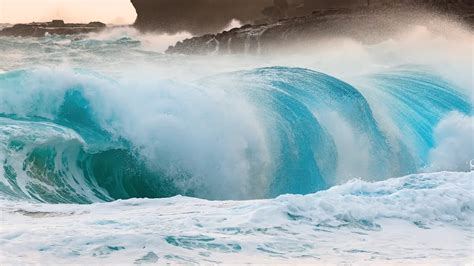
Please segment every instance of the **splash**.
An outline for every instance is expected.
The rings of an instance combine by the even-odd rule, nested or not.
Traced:
[[[472,106],[455,86],[420,70],[404,69],[367,76],[366,88],[359,89],[337,78],[307,69],[279,67],[272,67],[222,74],[201,79],[192,84],[146,77],[138,80],[126,75],[121,79],[114,79],[80,69],[65,71],[50,69],[15,71],[1,74],[0,83],[3,177],[3,193],[50,202],[84,202],[135,197],[165,197],[179,194],[212,199],[241,199],[273,197],[285,193],[308,194],[360,176],[370,180],[378,180],[420,171],[430,164],[430,153],[435,146],[435,130],[441,119],[455,111],[470,117]]]
[[[3,71],[0,75],[0,158],[3,166],[0,170],[2,196],[49,202],[86,203],[140,197],[167,197],[179,194],[209,199],[245,199],[268,198],[288,193],[307,194],[326,189],[355,178],[372,181],[419,172],[468,169],[470,132],[472,128],[472,82],[470,53],[472,33],[447,23],[443,25],[447,33],[432,32],[422,26],[408,30],[405,34],[375,45],[364,45],[348,39],[327,39],[304,45],[299,53],[260,55],[189,57],[161,54],[170,36],[141,34],[127,27],[118,27],[101,33],[74,37],[49,36],[37,39],[19,38],[0,38],[0,48],[9,52],[0,54]],[[186,34],[171,38],[185,38]]]

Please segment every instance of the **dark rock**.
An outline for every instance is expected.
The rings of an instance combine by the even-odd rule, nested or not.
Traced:
[[[218,32],[227,26],[232,19],[236,19],[242,23],[249,23],[256,24],[271,23],[283,19],[299,16],[309,15],[313,10],[324,8],[324,9],[337,7],[342,5],[349,6],[356,6],[365,5],[365,0],[131,0],[137,12],[137,18],[134,24],[135,27],[143,31],[154,31],[170,33],[172,34],[185,31],[195,35],[201,35],[207,33],[214,33]]]
[[[50,24],[50,26],[55,27],[64,27],[65,24],[63,20],[52,20]]]
[[[366,43],[372,43],[381,41],[402,31],[409,25],[418,25],[433,22],[432,17],[439,16],[460,21],[472,29],[474,25],[474,6],[471,0],[415,0],[407,2],[386,0],[383,4],[375,5],[373,0],[370,7],[344,8],[318,10],[307,16],[284,19],[277,22],[257,25],[246,25],[240,28],[216,34],[209,34],[184,40],[168,48],[167,53],[174,54],[205,54],[254,53],[264,53],[277,47],[292,50],[292,46],[305,41],[334,36],[341,37],[348,37]],[[392,4],[396,2],[402,4]]]
[[[199,35],[207,33],[215,33],[221,30],[233,19],[237,19],[244,23],[248,23],[252,22],[257,18],[263,17],[261,12],[265,7],[273,5],[273,0],[130,0],[137,11],[137,18],[135,22],[135,27],[143,31],[154,31],[165,32],[173,34],[183,31],[189,32],[195,35]]]
[[[106,27],[106,24],[105,24],[101,22],[95,21],[96,22],[91,22],[87,24],[88,26],[93,27],[97,27],[99,28]]]
[[[102,30],[107,26],[103,23],[99,22],[91,22],[87,24],[79,24],[65,23],[61,20],[54,20],[50,22],[41,23],[19,24],[13,25],[15,26],[5,28],[0,31],[0,36],[30,37],[43,37],[47,34],[56,35],[69,35],[85,33],[96,32]]]
[[[243,23],[259,24],[272,23],[285,19],[310,15],[313,11],[318,12],[331,9],[351,9],[364,7],[369,8],[380,6],[401,5],[409,6],[414,4],[435,5],[439,7],[449,8],[450,6],[462,4],[472,4],[474,0],[130,0],[136,9],[137,17],[134,26],[138,29],[144,31],[151,31],[164,32],[172,34],[185,31],[195,35],[201,35],[207,33],[216,33],[226,27],[232,19],[236,19]]]

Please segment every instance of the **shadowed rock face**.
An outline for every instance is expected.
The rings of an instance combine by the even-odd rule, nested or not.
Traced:
[[[249,25],[216,34],[209,34],[188,39],[168,48],[167,53],[190,54],[221,54],[244,53],[266,53],[274,48],[294,50],[297,44],[310,40],[336,36],[352,38],[365,43],[373,43],[381,41],[403,31],[408,26],[421,25],[436,27],[436,22],[432,21],[433,15],[437,16],[448,17],[459,21],[472,29],[474,25],[474,5],[472,0],[465,1],[447,0],[420,0],[416,3],[412,2],[386,0],[382,3],[368,7],[330,9],[313,12],[311,15],[291,18],[272,23]],[[396,1],[395,5],[389,4]]]
[[[11,27],[7,27],[0,31],[0,36],[30,37],[43,37],[47,34],[58,35],[70,35],[83,33],[96,32],[102,30],[107,26],[103,23],[99,22],[91,22],[87,24],[73,24],[65,23],[61,20],[54,20],[50,22],[39,23],[21,24],[17,24]]]
[[[227,26],[232,19],[236,19],[240,21],[244,24],[249,23],[269,23],[280,19],[311,14],[315,10],[343,6],[348,7],[365,5],[367,0],[131,0],[137,12],[137,18],[135,25],[138,29],[148,31],[158,31],[170,33],[176,33],[182,31],[186,31],[196,35],[219,32]]]
[[[471,5],[474,0],[131,0],[137,12],[137,19],[134,25],[139,29],[145,31],[154,31],[172,33],[186,31],[196,36],[208,33],[217,33],[226,27],[232,19],[237,19],[243,24],[254,24],[273,23],[279,20],[310,15],[313,11],[322,11],[330,9],[353,9],[380,6],[394,5],[395,4],[409,6],[415,3],[443,6],[447,7],[460,4]]]
[[[176,33],[182,31],[187,31],[195,35],[198,35],[211,32],[217,32],[221,30],[234,18],[244,22],[249,22],[257,18],[262,16],[261,12],[267,6],[271,6],[274,0],[131,0],[137,12],[137,17],[135,25],[138,29],[149,31],[160,31],[170,33]]]

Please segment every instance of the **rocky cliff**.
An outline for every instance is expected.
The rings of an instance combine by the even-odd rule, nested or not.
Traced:
[[[340,7],[349,7],[362,6],[367,4],[367,0],[130,0],[137,11],[137,17],[135,25],[138,29],[145,31],[158,31],[170,33],[176,33],[182,31],[186,31],[196,35],[208,33],[216,33],[226,27],[232,19],[238,19],[242,24],[249,23],[253,24],[274,22],[282,19],[311,14],[312,10]]]
[[[360,7],[330,9],[314,11],[311,15],[280,20],[274,23],[267,23],[255,25],[249,25],[216,34],[210,34],[188,39],[168,48],[167,53],[192,54],[206,54],[217,53],[221,54],[236,53],[259,53],[270,51],[275,47],[292,49],[292,45],[304,40],[334,36],[352,38],[364,42],[376,42],[402,31],[408,26],[433,23],[433,18],[441,16],[460,21],[472,29],[474,25],[474,6],[472,0],[461,1],[457,0],[446,0],[380,1],[370,0],[370,6]]]
[[[56,35],[68,35],[84,33],[95,32],[105,29],[106,25],[100,22],[91,22],[87,24],[75,24],[65,23],[61,20],[54,20],[50,22],[40,23],[21,24],[17,24],[11,27],[7,27],[1,30],[0,31],[0,36],[30,37],[43,37],[47,34]]]
[[[186,31],[196,35],[212,32],[214,33],[221,30],[234,18],[244,22],[250,22],[257,18],[262,16],[261,12],[265,6],[271,5],[273,0],[130,0],[137,11],[137,18],[134,25],[139,29],[145,31],[159,31],[173,34],[182,31]]]

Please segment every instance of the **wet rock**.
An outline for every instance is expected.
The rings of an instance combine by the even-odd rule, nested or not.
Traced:
[[[283,19],[276,22],[245,26],[216,34],[209,34],[184,40],[168,48],[166,52],[172,54],[222,54],[245,53],[264,53],[275,48],[280,48],[294,49],[294,45],[301,41],[319,39],[333,36],[351,38],[364,43],[376,43],[403,31],[406,27],[428,23],[433,23],[433,17],[446,17],[460,21],[472,29],[474,25],[474,6],[470,2],[451,0],[439,0],[437,1],[426,1],[419,3],[389,5],[389,4],[368,6],[355,8],[346,8],[330,9],[313,11],[310,15]]]
[[[103,23],[99,22],[91,22],[87,24],[80,24],[66,23],[62,20],[54,20],[50,22],[22,24],[17,24],[11,27],[4,28],[0,32],[0,36],[30,37],[43,37],[48,34],[55,35],[69,35],[85,33],[93,32],[97,32],[104,29],[107,26]]]

